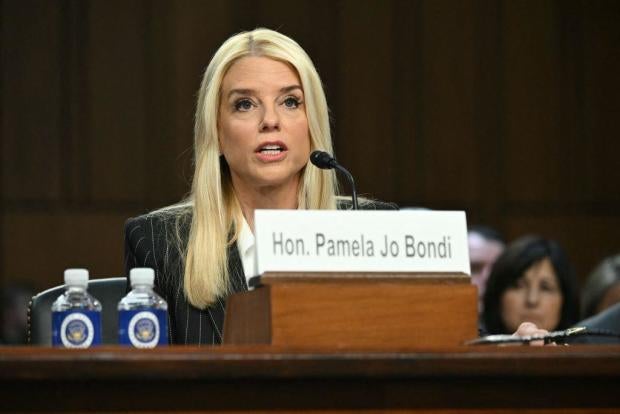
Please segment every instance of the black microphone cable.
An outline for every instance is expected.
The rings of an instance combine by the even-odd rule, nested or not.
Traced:
[[[507,335],[491,335],[465,342],[466,345],[483,345],[504,344],[513,343],[528,344],[534,341],[543,341],[546,345],[553,342],[561,344],[569,338],[581,336],[599,336],[620,338],[620,334],[611,330],[601,329],[594,329],[581,326],[559,331],[553,331],[543,335],[531,335],[527,336]]]

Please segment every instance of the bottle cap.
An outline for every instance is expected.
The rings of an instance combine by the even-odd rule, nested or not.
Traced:
[[[148,285],[152,287],[154,284],[154,270],[150,268],[134,268],[130,270],[130,276],[131,286],[133,287],[136,285]]]
[[[78,286],[86,288],[88,286],[89,274],[88,269],[83,269],[74,268],[70,269],[66,269],[64,272],[64,279],[65,285],[72,286]]]

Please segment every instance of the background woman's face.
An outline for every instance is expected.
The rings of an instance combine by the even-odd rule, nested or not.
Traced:
[[[503,293],[501,300],[501,309],[503,322],[508,332],[514,332],[522,322],[534,322],[540,329],[555,330],[560,322],[563,299],[558,279],[549,258],[545,258],[531,265],[518,280]]]
[[[254,188],[280,186],[288,186],[297,190],[300,172],[307,163],[310,151],[310,140],[304,100],[304,94],[298,74],[291,66],[283,62],[264,57],[249,56],[240,59],[231,66],[222,81],[218,123],[220,150],[230,167],[234,184],[237,189],[250,187]]]

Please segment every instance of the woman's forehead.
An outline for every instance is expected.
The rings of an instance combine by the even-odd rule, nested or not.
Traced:
[[[252,89],[270,87],[279,88],[296,84],[301,86],[300,79],[296,71],[289,63],[267,57],[259,56],[246,56],[235,61],[230,67],[224,76],[221,87],[223,91],[229,90],[233,88],[246,89]]]

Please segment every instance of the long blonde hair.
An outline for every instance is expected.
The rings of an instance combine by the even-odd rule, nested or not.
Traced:
[[[311,150],[321,149],[332,153],[332,145],[327,104],[320,78],[310,58],[296,42],[288,37],[272,30],[261,28],[231,36],[217,51],[206,69],[202,80],[196,109],[194,135],[195,169],[190,195],[182,202],[153,213],[175,218],[172,232],[174,241],[184,262],[184,292],[190,303],[199,308],[207,307],[230,292],[227,251],[229,246],[237,239],[242,213],[239,203],[234,193],[229,170],[225,160],[219,156],[218,114],[221,96],[221,84],[225,75],[234,62],[245,56],[262,56],[288,63],[297,71],[303,88],[308,122]],[[305,166],[301,172],[298,194],[298,207],[308,209],[335,209],[338,190],[334,172]],[[187,242],[185,245],[180,229],[191,213],[191,223]]]

